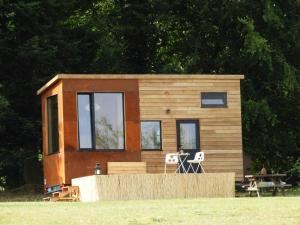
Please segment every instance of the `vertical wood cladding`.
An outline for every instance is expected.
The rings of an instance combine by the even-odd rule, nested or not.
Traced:
[[[237,181],[243,179],[242,135],[241,128],[240,80],[233,79],[225,80],[211,79],[207,80],[203,79],[144,79],[139,80],[140,104],[140,112],[141,120],[162,120],[162,145],[163,151],[142,151],[142,161],[147,162],[147,169],[149,173],[163,173],[164,157],[166,153],[177,151],[176,140],[176,119],[198,119],[200,126],[200,143],[201,149],[205,154],[205,160],[203,164],[206,172],[235,172]],[[228,100],[228,106],[225,108],[201,108],[200,97],[200,92],[227,92]],[[165,112],[169,109],[170,113]]]

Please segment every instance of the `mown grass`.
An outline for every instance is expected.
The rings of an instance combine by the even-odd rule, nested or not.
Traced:
[[[283,224],[300,224],[300,197],[268,197],[264,198],[249,198],[205,199],[186,199],[164,200],[134,201],[106,201],[94,203],[83,203],[79,202],[71,203],[26,202],[4,202],[0,203],[0,224],[16,224],[20,225],[25,224],[75,224],[73,225],[82,224],[107,224],[111,225],[118,224],[142,225],[149,224],[228,224],[258,224],[262,225]]]

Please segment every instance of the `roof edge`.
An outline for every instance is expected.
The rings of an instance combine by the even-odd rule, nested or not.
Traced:
[[[244,75],[240,74],[58,74],[55,76],[37,91],[37,95],[39,95],[49,88],[51,86],[57,81],[63,79],[168,79],[172,78],[181,79],[188,79],[186,78],[195,79],[218,79],[235,80],[239,80],[244,79]]]

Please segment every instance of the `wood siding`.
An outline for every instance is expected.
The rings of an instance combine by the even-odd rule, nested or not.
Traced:
[[[162,145],[163,151],[142,151],[142,161],[147,162],[147,172],[152,173],[159,173],[163,172],[164,166],[164,158],[166,153],[177,151],[176,130],[176,119],[195,119],[199,120],[200,128],[200,143],[201,149],[205,154],[205,161],[203,164],[206,172],[235,172],[237,181],[243,179],[242,133],[241,132],[241,113],[240,90],[240,79],[231,79],[225,80],[216,78],[215,80],[209,79],[205,80],[201,79],[159,79],[155,80],[139,79],[140,113],[141,120],[161,120],[162,128]],[[227,92],[228,104],[228,108],[200,108],[200,92]],[[170,113],[166,113],[167,108],[171,110]]]

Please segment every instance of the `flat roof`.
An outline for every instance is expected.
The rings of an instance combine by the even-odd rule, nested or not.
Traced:
[[[244,79],[244,75],[239,74],[235,75],[231,74],[58,74],[55,76],[48,82],[37,91],[37,95],[39,95],[59,80],[66,79],[201,79],[205,80],[210,79],[218,79],[235,80],[239,80]]]

